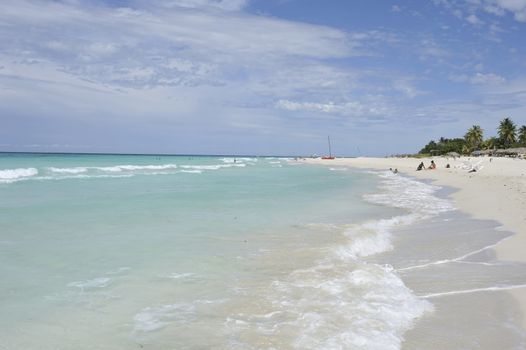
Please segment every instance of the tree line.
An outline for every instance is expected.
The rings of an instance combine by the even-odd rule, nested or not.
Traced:
[[[473,125],[466,133],[463,138],[456,138],[450,139],[442,137],[437,141],[432,140],[420,150],[419,154],[443,155],[452,152],[456,152],[460,154],[469,154],[476,150],[482,150],[506,148],[519,147],[526,147],[526,124],[519,127],[509,118],[504,118],[500,123],[498,127],[498,136],[484,139],[484,130],[478,125]]]

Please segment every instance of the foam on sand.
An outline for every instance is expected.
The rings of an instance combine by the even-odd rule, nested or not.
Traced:
[[[408,214],[343,226],[339,229],[347,241],[343,244],[338,244],[328,249],[324,257],[310,267],[298,269],[281,279],[274,281],[269,289],[264,293],[266,302],[261,301],[256,309],[266,311],[260,314],[232,314],[227,321],[228,330],[240,337],[254,334],[269,337],[269,343],[278,348],[283,344],[292,344],[294,348],[309,349],[325,348],[330,349],[348,348],[353,349],[400,349],[404,334],[425,314],[434,310],[433,305],[427,300],[421,298],[405,285],[395,269],[388,265],[372,263],[364,259],[393,249],[392,232],[397,227],[411,225],[418,221],[453,209],[451,203],[435,196],[438,187],[420,183],[416,181],[382,172],[375,172],[381,178],[380,191],[363,197],[367,200],[382,205],[404,209]],[[288,343],[278,343],[290,334],[296,334]],[[339,227],[323,225],[324,229],[338,230]],[[308,225],[314,229],[318,226]]]

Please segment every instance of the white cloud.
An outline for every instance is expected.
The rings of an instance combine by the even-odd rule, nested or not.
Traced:
[[[30,140],[36,135],[23,132],[25,120],[37,120],[39,125],[69,125],[68,131],[82,139],[85,125],[95,125],[100,130],[112,123],[121,127],[108,127],[108,132],[135,126],[137,135],[150,129],[154,143],[161,139],[157,134],[169,131],[167,143],[189,135],[206,138],[216,135],[245,135],[250,144],[255,134],[316,134],[319,124],[346,132],[345,126],[350,124],[364,129],[372,123],[402,129],[425,118],[428,126],[477,115],[481,107],[461,101],[475,99],[486,89],[501,89],[508,84],[503,77],[485,71],[494,64],[485,55],[494,53],[494,46],[480,50],[477,42],[465,46],[456,42],[454,23],[448,32],[392,33],[373,22],[367,31],[349,32],[326,26],[313,25],[243,12],[247,1],[181,0],[127,0],[128,8],[105,6],[103,0],[87,1],[2,0],[0,4],[0,111],[1,115],[20,119],[18,134],[3,126],[0,137],[14,135],[18,138],[6,139],[11,144],[68,144],[69,140]],[[465,89],[456,100],[448,104],[442,101],[449,92],[443,73],[452,70],[472,73],[450,78],[474,85],[457,86],[452,90]],[[512,98],[503,92],[490,101],[496,101],[484,106],[491,110],[521,103],[517,94]],[[487,28],[500,33],[500,26],[485,14],[462,7],[459,14],[463,18],[472,14],[485,21]],[[404,12],[411,13],[411,9],[403,7]]]
[[[443,47],[434,40],[426,38],[420,41],[417,49],[419,52],[421,59],[429,59],[427,58],[436,59],[444,59],[451,56],[451,54],[448,49]]]
[[[456,9],[454,10],[453,11],[453,15],[458,18],[460,19],[463,18],[463,12],[461,10],[457,9]]]
[[[458,1],[438,0],[434,0],[434,4],[442,6],[450,10],[453,15],[459,18],[463,18],[463,12],[471,13],[464,18],[472,24],[478,25],[482,24],[481,20],[476,16],[476,12],[479,11],[501,17],[508,13],[512,14],[515,20],[522,22],[526,22],[526,0],[464,0]]]
[[[507,81],[504,77],[491,73],[486,74],[478,72],[473,75],[469,76],[464,74],[458,75],[451,75],[449,78],[450,80],[458,82],[466,82],[475,85],[497,85],[502,84]]]
[[[471,14],[466,17],[466,21],[473,25],[478,26],[479,26],[485,23],[476,16],[477,15]]]
[[[235,12],[221,13],[195,8],[215,6],[229,10],[240,10],[246,1],[193,0],[177,1],[162,1],[165,10],[153,7],[131,9],[68,5],[64,3],[26,0],[14,1],[7,0],[0,3],[0,19],[4,24],[0,37],[5,58],[13,62],[25,60],[54,62],[60,70],[90,81],[124,87],[147,87],[170,84],[187,86],[224,84],[247,75],[248,71],[257,71],[259,67],[267,67],[267,74],[274,67],[296,68],[297,63],[366,54],[374,42],[393,39],[378,33],[350,34],[333,28],[299,23]],[[32,30],[21,35],[21,29],[31,25]],[[184,10],[179,8],[184,5],[191,8]]]
[[[292,111],[300,111],[319,112],[327,114],[332,114],[351,117],[381,116],[387,113],[387,108],[377,101],[376,103],[364,103],[359,101],[355,101],[340,103],[328,102],[324,103],[314,102],[299,102],[287,100],[279,100],[276,105],[277,108]]]
[[[415,87],[413,83],[409,80],[405,79],[395,79],[392,85],[393,89],[402,93],[406,96],[410,98],[414,98],[420,95],[423,95],[424,93]]]
[[[491,73],[487,74],[480,73],[476,73],[470,80],[472,84],[494,85],[503,83],[507,80],[501,76],[494,74]]]
[[[248,1],[246,0],[145,0],[141,1],[139,0],[138,3],[142,3],[144,5],[155,6],[159,6],[167,8],[179,7],[197,9],[217,9],[227,11],[238,11],[243,9],[247,5]]]
[[[484,0],[485,5],[484,8],[487,12],[496,14],[501,15],[505,11],[512,13],[517,21],[526,22],[526,0]]]

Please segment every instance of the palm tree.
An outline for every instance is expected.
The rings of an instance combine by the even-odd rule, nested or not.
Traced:
[[[483,140],[483,129],[478,125],[473,125],[467,132],[465,135],[465,139],[469,147],[473,149],[476,149],[482,144]]]
[[[498,143],[498,141],[496,137],[491,137],[483,141],[482,148],[487,150],[494,149],[497,147]]]
[[[498,129],[499,139],[506,149],[507,148],[512,144],[516,142],[516,126],[514,122],[509,118],[506,118],[501,121],[499,126]]]
[[[519,133],[518,131],[519,137],[519,143],[520,143],[524,146],[526,146],[526,125],[522,125],[519,129]]]

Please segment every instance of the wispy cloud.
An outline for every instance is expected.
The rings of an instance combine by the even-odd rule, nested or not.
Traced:
[[[419,127],[419,121],[435,125],[453,124],[480,116],[482,107],[495,112],[497,108],[520,110],[520,92],[502,90],[522,71],[520,42],[515,47],[506,47],[505,37],[514,31],[500,19],[520,12],[523,7],[495,0],[465,1],[435,0],[436,5],[447,9],[435,26],[422,24],[428,15],[425,7],[402,2],[384,5],[386,14],[412,23],[391,28],[371,14],[365,25],[323,22],[324,17],[305,11],[305,22],[291,20],[291,15],[261,14],[249,0],[169,0],[85,1],[3,0],[0,4],[0,112],[2,118],[1,138],[9,145],[88,145],[91,140],[104,139],[107,145],[132,144],[135,136],[149,144],[184,145],[190,136],[203,139],[205,144],[260,140],[265,145],[271,137],[294,135],[316,135],[318,129],[330,128],[335,134],[348,128],[365,130],[373,125],[387,133],[389,126],[403,132],[409,127]],[[494,37],[490,44],[458,36],[483,30]],[[496,49],[510,53],[493,65]],[[299,2],[286,2],[300,11],[304,11]],[[504,71],[511,61],[515,71]],[[413,25],[421,26],[422,30],[415,34]],[[494,88],[492,96],[486,89]]]
[[[170,8],[179,7],[197,9],[215,9],[227,11],[238,11],[244,8],[247,4],[248,0],[138,0],[134,3],[145,6]]]
[[[497,85],[502,84],[506,82],[505,78],[496,74],[490,73],[482,73],[478,72],[473,75],[469,76],[464,74],[458,75],[451,75],[450,80],[457,82],[465,82],[476,85]]]
[[[353,117],[362,117],[387,115],[388,109],[378,101],[376,105],[370,104],[372,103],[365,104],[358,101],[341,103],[327,102],[328,103],[310,102],[298,102],[286,100],[279,100],[276,107],[291,111],[307,111],[316,112]]]
[[[473,25],[478,26],[479,26],[483,24],[485,23],[474,14],[471,14],[466,17],[466,21]]]
[[[228,15],[210,11],[183,10],[179,7],[164,9],[144,9],[88,7],[80,8],[65,4],[22,1],[4,1],[0,6],[2,13],[0,17],[5,24],[1,34],[4,56],[11,55],[12,61],[44,59],[56,64],[62,69],[74,75],[103,83],[137,87],[171,83],[192,84],[207,82],[216,84],[228,79],[248,65],[295,57],[319,59],[343,57],[351,54],[356,46],[360,45],[358,40],[353,40],[345,33],[331,28],[299,24],[268,18],[232,13]],[[173,65],[174,60],[192,62],[194,69],[181,69]],[[34,29],[21,39],[17,33],[23,26],[30,26]],[[184,3],[189,6],[205,5],[211,1],[189,1]],[[227,3],[217,2],[222,6]]]
[[[464,18],[471,24],[479,25],[483,23],[476,15],[477,12],[480,12],[496,16],[501,17],[509,13],[513,16],[516,21],[522,22],[526,22],[526,0],[462,0],[458,1],[450,0],[434,0],[435,4],[448,8],[457,17]],[[462,12],[470,13],[464,17],[462,16]]]

